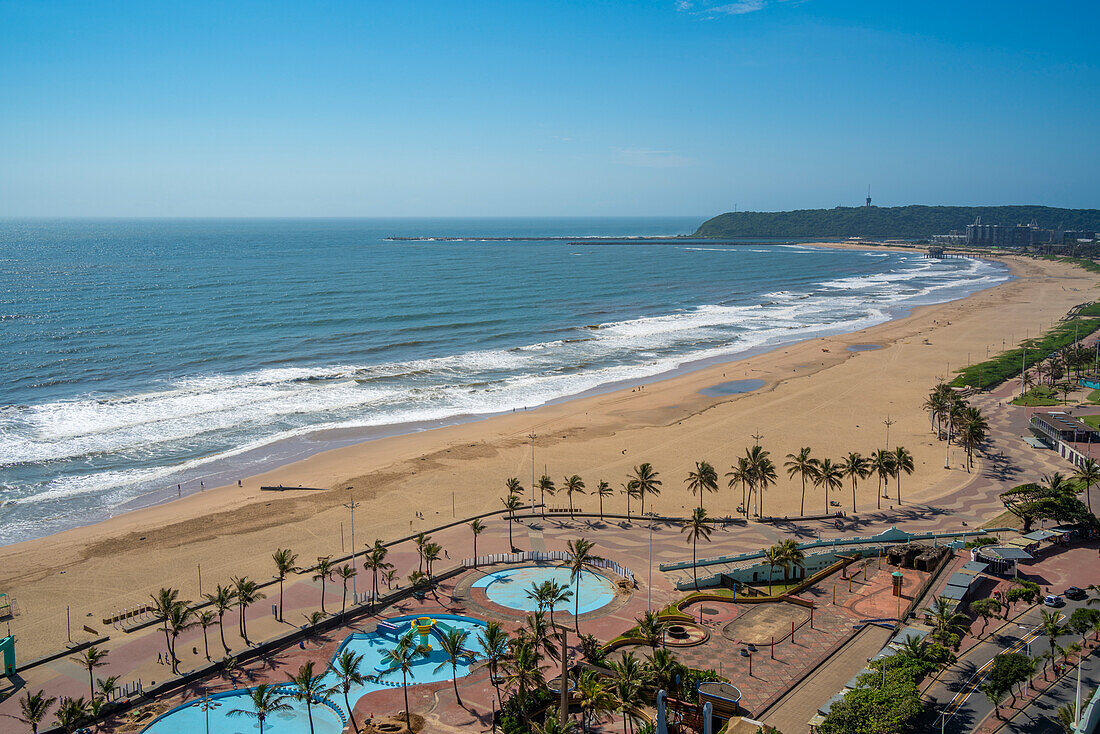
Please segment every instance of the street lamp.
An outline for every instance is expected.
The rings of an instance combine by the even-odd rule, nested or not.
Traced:
[[[652,581],[653,559],[653,534],[654,514],[651,510],[648,514],[650,517],[649,528],[649,556],[648,571],[647,594],[647,611],[652,611]]]
[[[531,511],[532,515],[534,514],[535,494],[534,496],[535,478],[535,440],[538,436],[533,432],[527,436],[531,441],[531,482],[530,491]]]
[[[352,554],[351,556],[352,568],[356,569],[356,548],[354,530],[354,510],[360,503],[355,502],[352,495],[350,502],[343,505],[344,507],[348,508],[351,514],[351,540]],[[356,576],[352,576],[353,586],[353,598],[358,602],[357,591]],[[353,489],[350,485],[347,489],[350,493]]]

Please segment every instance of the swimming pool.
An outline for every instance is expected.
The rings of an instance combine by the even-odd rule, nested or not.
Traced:
[[[578,584],[571,581],[569,568],[558,566],[527,566],[492,572],[474,582],[470,588],[481,588],[491,602],[506,607],[527,612],[538,610],[538,604],[526,594],[533,586],[548,580],[555,581],[578,595]],[[615,598],[615,588],[611,581],[599,574],[585,570],[579,580],[579,614],[591,612],[609,604]],[[573,614],[577,600],[576,596],[554,609]]]
[[[347,637],[334,654],[333,661],[347,649],[364,656],[359,669],[362,675],[377,676],[377,680],[352,687],[347,696],[353,707],[361,696],[384,688],[402,686],[401,671],[388,671],[383,662],[384,652],[395,647],[399,638],[410,631],[410,624],[419,615],[409,615],[383,620],[388,624],[371,633],[355,633]],[[439,636],[451,627],[469,632],[466,648],[472,651],[480,649],[476,639],[486,623],[474,618],[444,614],[423,615],[434,619],[433,630],[427,639],[432,649],[427,657],[417,657],[408,676],[409,685],[451,680],[450,664],[434,669],[447,658],[439,648]],[[209,699],[213,705],[209,713],[209,733],[214,734],[253,734],[259,730],[255,719],[245,716],[230,716],[229,711],[236,709],[251,710],[247,688],[216,694]],[[207,719],[200,700],[176,708],[159,717],[143,730],[143,734],[205,733]],[[342,693],[333,694],[324,704],[313,704],[314,734],[340,734],[345,726],[342,718],[347,716]],[[309,734],[309,724],[304,703],[288,700],[293,709],[273,716],[265,722],[264,734]],[[457,677],[465,677],[476,662],[472,657],[461,659],[457,669]],[[322,682],[324,686],[334,686],[338,679],[330,667],[324,675]]]

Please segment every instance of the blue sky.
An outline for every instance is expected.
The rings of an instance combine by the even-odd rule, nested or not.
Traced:
[[[269,216],[708,215],[734,208],[764,210],[860,204],[869,182],[876,203],[1100,205],[1100,79],[1095,44],[1100,2],[848,2],[837,0],[454,2],[85,2],[0,0],[0,216]]]

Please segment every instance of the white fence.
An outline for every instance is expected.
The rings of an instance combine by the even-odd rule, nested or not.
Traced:
[[[562,562],[570,560],[570,554],[564,551],[543,552],[531,551],[530,552],[494,554],[475,558],[469,558],[462,561],[462,566],[468,568],[498,564],[509,564],[535,562]],[[634,583],[635,579],[633,572],[614,561],[607,559],[592,559],[591,565],[611,572]]]

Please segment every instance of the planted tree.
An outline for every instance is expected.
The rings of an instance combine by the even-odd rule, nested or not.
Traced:
[[[305,703],[310,730],[310,734],[314,734],[314,725],[312,717],[312,705],[326,698],[332,690],[322,684],[323,676],[314,676],[314,661],[308,661],[301,666],[296,674],[288,677],[288,682],[295,686],[291,695],[297,701]]]
[[[713,528],[708,522],[705,508],[699,507],[693,510],[692,518],[681,528],[681,532],[687,532],[687,541],[692,544],[693,575],[695,590],[699,590],[696,561],[697,557],[697,543],[700,538],[709,543]]]
[[[289,549],[279,548],[272,556],[274,562],[276,567],[276,575],[279,585],[279,602],[278,609],[280,622],[284,621],[283,612],[283,593],[284,581],[287,576],[292,573],[296,573],[301,570],[296,564],[298,556]]]
[[[290,710],[291,706],[287,701],[289,697],[279,692],[278,688],[270,684],[264,683],[248,690],[248,697],[251,707],[247,709],[233,709],[227,712],[229,716],[245,716],[256,720],[259,728],[259,733],[263,734],[265,722],[272,715]]]
[[[220,637],[225,653],[228,654],[230,650],[225,641],[224,634],[224,615],[235,605],[235,591],[229,587],[224,587],[219,583],[214,594],[206,594],[205,597],[213,606],[218,619]]]
[[[509,546],[512,552],[517,552],[513,540],[513,531],[512,524],[515,518],[515,514],[522,505],[518,496],[514,494],[508,494],[506,498],[500,499],[508,513]]]
[[[89,679],[90,698],[95,698],[95,690],[93,674],[93,670],[106,664],[105,659],[108,652],[95,646],[91,646],[80,653],[71,660],[87,670]]]
[[[450,628],[440,641],[440,648],[446,658],[435,668],[437,672],[446,665],[450,664],[452,671],[452,680],[457,703],[464,708],[457,686],[457,667],[460,658],[473,656],[473,652],[465,647],[469,635],[469,631]]]
[[[659,473],[654,469],[650,463],[646,462],[634,467],[630,483],[640,500],[641,504],[641,514],[644,515],[645,498],[647,494],[655,496],[659,495],[662,482],[658,479]]]
[[[318,558],[312,580],[321,582],[320,601],[320,606],[322,614],[326,614],[324,600],[325,594],[325,582],[330,579],[334,572],[335,567],[330,557],[326,556]]]
[[[871,472],[870,461],[858,452],[850,452],[844,460],[840,463],[839,467],[842,475],[850,480],[852,491],[852,512],[856,513],[856,496],[857,482],[870,476]]]
[[[354,712],[349,700],[349,692],[353,686],[360,686],[364,684],[364,679],[360,671],[363,655],[358,654],[351,650],[345,649],[336,659],[333,670],[339,681],[336,688],[342,693],[349,716],[354,729],[358,733],[359,729],[354,716]]]
[[[797,454],[787,454],[787,460],[784,465],[789,477],[793,480],[797,475],[801,480],[802,490],[800,504],[800,516],[805,514],[804,505],[807,479],[811,482],[815,481],[819,465],[819,461],[811,456],[811,449],[807,447],[802,447]]]
[[[346,611],[346,603],[348,582],[357,575],[356,569],[347,563],[339,567],[334,570],[336,576],[340,578],[342,583],[342,594],[341,615]]]
[[[595,562],[601,559],[590,552],[595,543],[583,538],[567,542],[567,552],[569,557],[564,563],[570,570],[570,579],[576,586],[574,621],[577,634],[580,635],[579,624],[579,605],[582,577],[584,572],[595,568]]]
[[[20,710],[20,715],[14,718],[31,727],[32,734],[37,734],[39,726],[44,720],[50,709],[58,699],[54,697],[47,697],[42,690],[32,694],[28,689],[19,700]]]
[[[599,511],[601,522],[604,518],[604,498],[613,496],[614,492],[609,483],[601,479],[597,485],[595,493],[599,499]]]
[[[585,484],[579,475],[575,475],[565,478],[563,486],[568,496],[570,517],[574,517],[574,510],[572,498],[574,494],[585,494]]]
[[[695,469],[688,474],[685,482],[693,495],[697,494],[699,498],[699,509],[703,509],[703,496],[705,492],[718,492],[718,478],[717,473],[713,466],[707,461],[700,461],[695,463]]]

